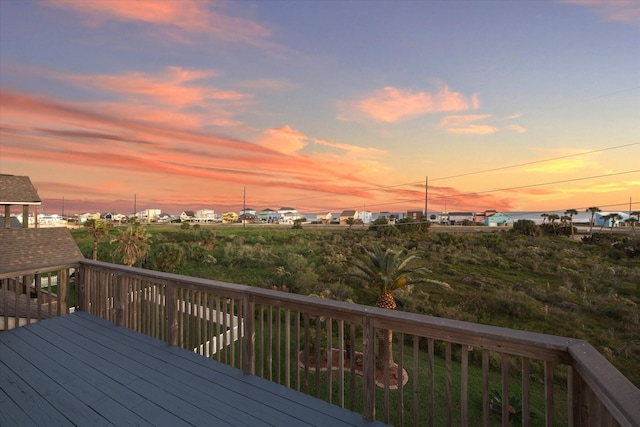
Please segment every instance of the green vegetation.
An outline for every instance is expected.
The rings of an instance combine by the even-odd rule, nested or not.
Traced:
[[[204,226],[199,229],[182,229],[178,227],[146,227],[150,249],[141,266],[187,275],[371,305],[375,305],[380,293],[379,289],[348,278],[349,261],[361,256],[363,248],[371,248],[378,243],[382,248],[401,247],[421,255],[417,265],[428,269],[428,278],[451,285],[451,290],[426,284],[413,284],[402,287],[394,293],[398,309],[448,318],[583,339],[591,343],[636,385],[640,385],[640,309],[640,236],[635,234],[619,235],[606,230],[579,241],[553,235],[538,235],[530,225],[524,226],[522,232],[462,233],[429,233],[420,228],[399,229],[393,225],[377,224],[369,230],[357,227],[332,230],[277,228],[245,228],[221,226]],[[118,229],[99,241],[97,256],[102,261],[123,263],[123,255],[116,252]],[[94,239],[88,236],[86,229],[77,229],[73,233],[84,255],[91,259]],[[548,227],[559,229],[560,225],[556,223]]]

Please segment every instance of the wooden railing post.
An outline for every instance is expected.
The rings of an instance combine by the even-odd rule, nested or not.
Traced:
[[[178,330],[178,315],[177,292],[177,287],[173,282],[169,281],[166,287],[166,317],[167,343],[174,346],[178,346],[178,338],[177,334]]]
[[[127,296],[127,283],[128,281],[126,277],[122,275],[118,275],[116,278],[114,297],[115,319],[116,325],[121,326],[126,326],[125,317],[125,307]]]
[[[372,422],[375,418],[375,393],[376,389],[375,380],[375,335],[376,337],[374,322],[372,316],[365,316],[363,319],[363,417],[367,420]]]
[[[243,344],[244,348],[243,355],[243,364],[242,369],[245,374],[254,375],[255,373],[255,324],[254,320],[255,312],[255,304],[247,295],[243,295],[242,300],[242,312],[243,316],[240,320],[243,330]]]
[[[57,290],[57,314],[60,315],[68,313],[68,298],[69,290],[68,269],[63,269],[58,271]],[[51,289],[48,290],[51,292]]]

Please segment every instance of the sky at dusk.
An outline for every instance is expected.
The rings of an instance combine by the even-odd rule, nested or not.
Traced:
[[[361,210],[398,212],[425,208],[425,177],[429,211],[547,211],[600,206],[604,211],[640,209],[640,1],[370,1],[40,0],[0,0],[0,174],[29,175],[43,201],[40,213],[61,213],[64,198],[65,213],[106,212],[132,213],[135,197],[137,210],[156,209],[171,213],[208,208],[220,213],[229,210],[294,207],[303,212]]]

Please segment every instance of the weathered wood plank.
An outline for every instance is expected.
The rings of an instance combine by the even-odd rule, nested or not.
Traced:
[[[20,377],[31,387],[32,391],[23,388],[30,396],[39,395],[58,411],[68,418],[63,424],[90,425],[94,426],[111,425],[108,421],[79,400],[75,395],[52,379],[43,371],[26,360],[23,355],[15,352],[12,347],[13,342],[9,338],[13,331],[1,333],[0,352],[4,363],[11,367],[12,372],[18,372]],[[52,411],[38,415],[38,417],[45,418],[57,415]],[[56,364],[51,362],[47,368],[47,372],[51,371]],[[5,390],[8,394],[12,394],[11,390]],[[32,397],[35,401],[38,397]]]
[[[20,336],[0,335],[0,340],[4,346],[16,345],[20,352],[10,350],[12,356],[8,360],[2,351],[2,362],[18,367],[21,375],[31,366],[30,381],[37,381],[38,376],[47,376],[47,398],[16,411],[16,405],[7,402],[5,406],[17,417],[30,416],[26,409],[32,409],[39,421],[33,424],[149,425],[275,425],[284,426],[317,425],[345,426],[354,425],[381,425],[364,421],[361,415],[257,377],[243,374],[241,370],[218,363],[193,353],[137,333],[86,313],[79,312],[16,330]],[[77,409],[72,420],[64,418],[52,423],[47,412],[37,408],[43,405],[59,417]],[[18,392],[13,384],[21,380],[18,376],[9,382],[3,372],[3,382],[11,392]],[[27,395],[37,393],[29,385],[23,382]],[[48,365],[46,374],[33,365]],[[115,396],[121,392],[123,397],[119,400]],[[21,353],[31,353],[25,359]],[[62,404],[61,400],[74,403]],[[49,400],[54,394],[58,398]]]

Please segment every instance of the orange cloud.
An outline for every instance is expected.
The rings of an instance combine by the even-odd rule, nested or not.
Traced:
[[[482,135],[494,133],[498,131],[498,128],[488,125],[474,123],[491,117],[492,116],[484,114],[486,115],[458,115],[448,116],[441,120],[441,125],[445,130],[445,131],[452,134],[471,135]]]
[[[239,17],[233,17],[220,12],[222,3],[193,0],[167,1],[147,0],[125,1],[88,1],[46,0],[45,4],[60,9],[71,10],[80,15],[84,23],[91,26],[100,26],[109,21],[140,23],[151,25],[177,39],[187,36],[200,36],[204,34],[209,34],[217,40],[221,40],[229,42],[241,42],[254,45],[277,47],[272,43],[266,41],[271,34],[271,30],[253,21]]]
[[[118,182],[124,193],[131,192],[131,185],[162,198],[200,200],[202,191],[215,187],[216,204],[228,197],[233,198],[228,189],[241,184],[260,189],[261,205],[271,205],[269,201],[287,194],[293,197],[306,197],[310,194],[325,196],[343,193],[367,186],[373,172],[382,168],[376,162],[361,156],[372,154],[368,150],[311,138],[287,126],[265,132],[274,141],[283,141],[289,148],[265,146],[228,138],[187,131],[170,122],[148,124],[125,114],[112,114],[100,105],[63,101],[9,91],[1,91],[0,96],[3,112],[0,118],[0,137],[3,141],[2,163],[12,165],[28,165],[33,174],[24,168],[9,173],[29,173],[34,181],[48,182],[50,171],[55,170],[57,179],[73,171],[69,179],[81,186],[83,190],[73,190],[76,195],[92,194],[95,200],[122,200],[122,194],[117,194],[112,183]],[[346,151],[351,155],[336,155],[329,153],[301,155],[296,152],[302,144],[317,144]],[[110,192],[101,193],[103,188],[111,188]],[[65,194],[55,189],[57,196]]]
[[[397,122],[403,119],[431,113],[466,110],[479,105],[476,95],[469,99],[458,92],[452,91],[445,85],[438,93],[433,94],[425,92],[414,92],[391,87],[386,87],[377,91],[370,96],[357,103],[357,109],[373,119],[386,122]]]
[[[268,129],[264,131],[262,138],[259,139],[257,143],[260,145],[285,154],[295,153],[308,145],[307,138],[306,136],[288,126],[283,126],[282,128],[276,129]]]

